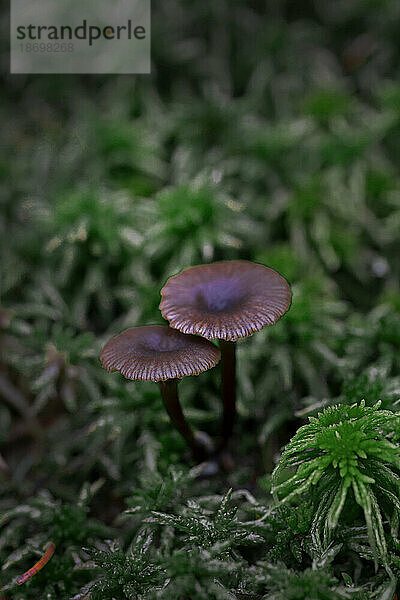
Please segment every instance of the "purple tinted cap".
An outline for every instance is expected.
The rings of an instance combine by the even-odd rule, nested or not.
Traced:
[[[160,306],[162,314],[172,327],[186,334],[198,334],[207,339],[221,339],[233,341],[250,335],[268,325],[274,324],[290,307],[291,293],[288,283],[281,275],[271,268],[248,261],[226,261],[192,267],[169,279],[161,291],[162,299]]]
[[[142,326],[128,329],[107,342],[99,357],[104,368],[109,371],[118,371],[128,379],[159,382],[191,375],[197,375],[215,366],[220,361],[220,351],[214,344],[200,337],[192,335],[185,335],[166,326]]]

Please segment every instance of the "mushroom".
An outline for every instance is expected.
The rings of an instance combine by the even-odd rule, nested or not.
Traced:
[[[109,340],[104,347],[101,353],[100,358],[102,365],[107,371],[118,371],[128,379],[133,380],[152,381],[158,383],[160,388],[163,402],[173,424],[185,439],[193,452],[194,457],[198,460],[204,459],[207,454],[204,444],[200,442],[200,437],[195,435],[185,419],[178,397],[177,386],[179,380],[183,377],[189,375],[197,375],[215,366],[220,361],[220,351],[215,345],[203,338],[192,335],[185,335],[174,329],[164,326],[155,325],[130,328]]]
[[[186,334],[197,334],[209,340],[218,338],[221,351],[223,414],[222,444],[226,443],[232,433],[236,416],[236,389],[235,376],[236,372],[235,343],[238,339],[249,336],[266,326],[274,324],[290,307],[291,293],[288,283],[281,275],[271,268],[248,261],[239,260],[235,261],[224,261],[191,267],[170,278],[161,291],[162,300],[160,306],[163,317],[169,321],[170,326]]]

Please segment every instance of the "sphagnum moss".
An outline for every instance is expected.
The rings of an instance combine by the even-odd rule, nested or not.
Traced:
[[[376,562],[383,562],[387,567],[389,559],[384,527],[384,518],[391,523],[398,523],[400,515],[400,448],[390,441],[394,434],[398,435],[400,428],[399,414],[380,409],[380,402],[368,408],[362,400],[360,404],[331,406],[316,417],[309,417],[309,424],[301,427],[286,447],[272,477],[273,483],[272,492],[279,502],[288,502],[295,497],[300,502],[310,493],[315,507],[315,517],[312,529],[321,533],[325,544],[330,544],[330,534],[337,526],[347,499],[352,491],[356,503],[362,508],[370,542]]]

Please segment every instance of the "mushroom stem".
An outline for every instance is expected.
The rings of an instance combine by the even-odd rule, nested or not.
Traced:
[[[194,458],[200,462],[202,461],[208,456],[205,448],[196,438],[185,418],[179,401],[177,388],[178,380],[176,379],[171,379],[166,381],[160,381],[159,383],[162,399],[167,412],[174,426],[185,439],[192,451]]]
[[[221,351],[221,370],[222,388],[223,410],[222,439],[222,446],[226,445],[233,432],[236,416],[236,359],[235,355],[236,347],[236,342],[219,339],[219,343]]]

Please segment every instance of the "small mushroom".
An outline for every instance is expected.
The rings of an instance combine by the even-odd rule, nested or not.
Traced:
[[[108,341],[101,352],[100,359],[103,367],[108,371],[118,371],[128,379],[134,380],[151,381],[159,384],[164,405],[174,425],[188,443],[196,460],[206,459],[207,451],[199,436],[195,435],[185,419],[178,399],[177,384],[182,377],[189,375],[197,375],[215,366],[220,361],[220,351],[215,345],[203,338],[192,335],[184,335],[178,331],[165,326],[142,326],[128,329]]]
[[[265,326],[274,324],[289,308],[291,300],[291,293],[288,283],[281,275],[271,268],[248,261],[224,261],[192,267],[169,279],[161,291],[162,300],[160,306],[163,317],[169,321],[170,326],[186,334],[197,334],[210,340],[219,338],[221,352],[222,392],[224,417],[223,424],[223,445],[227,442],[232,433],[236,415],[236,393],[235,374],[236,370],[235,343],[239,338],[247,337],[260,330]]]

